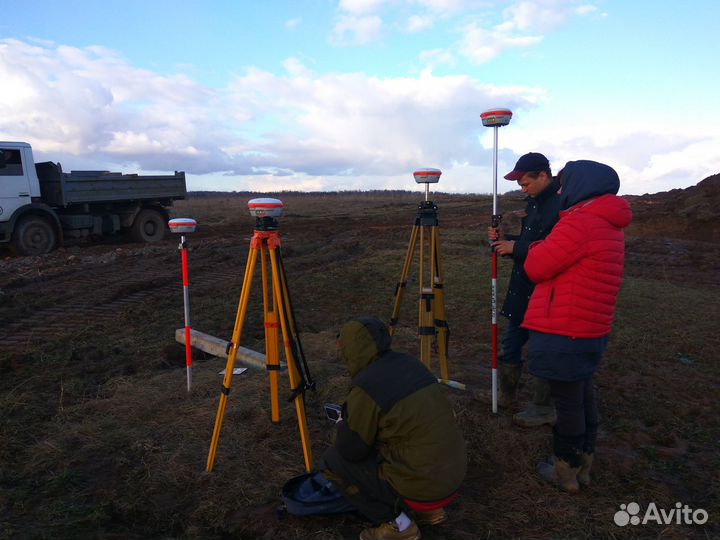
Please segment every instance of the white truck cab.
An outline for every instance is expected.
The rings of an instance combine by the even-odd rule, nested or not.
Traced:
[[[31,147],[28,143],[20,142],[0,142],[0,222],[7,222],[15,211],[21,207],[31,203],[33,198],[40,198],[40,188]]]

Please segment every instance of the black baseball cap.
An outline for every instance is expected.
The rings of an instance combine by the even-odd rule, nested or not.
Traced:
[[[544,171],[551,175],[551,171],[549,161],[542,153],[530,152],[520,157],[512,171],[504,176],[505,179],[516,181],[521,179],[523,175],[529,172]]]

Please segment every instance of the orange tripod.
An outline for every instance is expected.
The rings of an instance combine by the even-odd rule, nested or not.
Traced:
[[[400,279],[396,286],[394,305],[389,326],[390,336],[395,334],[400,308],[418,239],[420,244],[419,253],[419,319],[418,332],[420,344],[420,359],[429,369],[431,366],[431,356],[434,344],[438,354],[440,373],[439,382],[461,389],[465,389],[465,385],[449,379],[448,353],[449,327],[446,319],[442,273],[441,268],[439,226],[437,215],[438,206],[429,199],[429,183],[436,183],[442,173],[437,169],[422,169],[413,173],[417,183],[425,183],[425,200],[419,204]],[[426,245],[429,249],[428,260],[429,281],[425,282]]]
[[[251,214],[256,216],[256,227],[252,238],[232,337],[228,349],[228,358],[207,464],[207,472],[212,471],[233,376],[233,372],[247,310],[253,278],[258,257],[261,261],[267,369],[269,374],[271,401],[271,418],[273,423],[279,423],[279,384],[280,356],[279,337],[281,331],[292,394],[290,398],[295,404],[307,473],[312,470],[312,455],[305,413],[304,394],[306,389],[314,389],[314,383],[311,379],[298,334],[280,251],[280,240],[275,217],[282,214],[282,203],[276,199],[254,199],[249,202]],[[301,365],[297,364],[298,355],[302,361]]]

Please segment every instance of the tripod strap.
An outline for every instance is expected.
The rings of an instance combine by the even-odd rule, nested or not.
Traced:
[[[229,395],[231,389],[223,384],[221,387],[221,393],[227,396],[228,395]]]
[[[294,309],[291,297],[286,282],[285,289],[280,291],[281,295],[287,293],[287,303],[290,313],[285,310],[285,315],[287,327],[291,330],[291,346],[293,350],[293,354],[300,357],[302,363],[297,366],[301,381],[300,387],[303,388],[299,392],[304,394],[305,388],[315,389],[315,382],[312,377],[301,343],[297,326]],[[286,274],[283,259],[279,249],[277,249],[276,255],[282,276],[284,281],[286,281]],[[298,389],[293,389],[292,401],[298,395]],[[299,354],[296,354],[296,349]],[[291,320],[293,324],[290,325]]]
[[[293,402],[298,396],[304,396],[307,386],[308,385],[302,384],[297,387],[293,389],[291,389],[291,394],[287,401],[289,402]]]

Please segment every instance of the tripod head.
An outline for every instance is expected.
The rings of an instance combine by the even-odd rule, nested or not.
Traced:
[[[413,175],[415,179],[416,183],[425,183],[425,201],[429,201],[429,183],[438,183],[440,177],[442,173],[439,169],[433,168],[424,168],[415,171]]]
[[[255,228],[262,231],[275,230],[279,228],[278,218],[283,214],[283,203],[279,199],[269,198],[257,198],[249,200],[248,205],[250,215],[256,217],[256,224]]]

